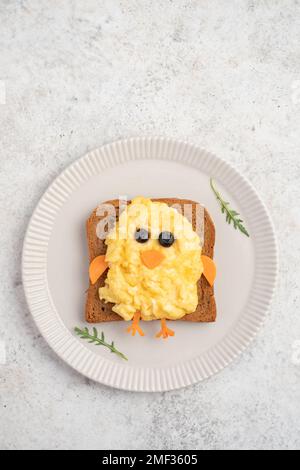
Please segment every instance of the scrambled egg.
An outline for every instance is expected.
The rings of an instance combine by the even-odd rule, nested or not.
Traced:
[[[100,298],[115,304],[113,310],[127,321],[131,320],[136,312],[141,311],[141,320],[171,319],[175,320],[195,311],[198,303],[197,283],[203,272],[203,265],[201,259],[201,240],[188,220],[175,209],[171,208],[166,203],[153,202],[149,199],[141,198],[136,198],[120,216],[118,223],[108,235],[106,240],[107,250],[106,258],[109,268],[105,286],[99,289]],[[149,269],[142,261],[142,253],[153,249],[163,254],[161,263],[153,269]],[[159,242],[159,235],[165,231],[171,232],[174,236],[175,241],[170,247],[164,247]],[[139,243],[136,239],[136,231],[143,229],[148,231],[150,237],[145,243]]]

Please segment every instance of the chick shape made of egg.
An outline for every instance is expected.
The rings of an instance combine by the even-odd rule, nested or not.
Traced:
[[[180,212],[164,203],[151,201],[145,198],[136,198],[120,216],[119,220],[106,238],[107,251],[106,260],[109,266],[105,286],[99,289],[100,299],[113,303],[113,311],[127,321],[132,320],[136,312],[141,312],[141,319],[146,321],[162,319],[169,319],[176,320],[196,310],[198,303],[197,283],[203,272],[203,264],[201,260],[201,239],[193,229],[192,225]],[[154,269],[150,269],[142,262],[143,254],[154,250],[160,252],[162,260]],[[168,248],[161,246],[158,240],[160,233],[170,231],[175,236],[175,242]],[[135,235],[138,229],[146,229],[151,236],[146,243],[137,243]]]

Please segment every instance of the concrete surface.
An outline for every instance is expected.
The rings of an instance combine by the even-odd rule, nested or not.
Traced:
[[[0,449],[80,448],[163,449],[300,448],[300,313],[299,295],[300,261],[299,239],[300,221],[300,133],[300,63],[299,40],[300,0],[80,0],[76,1],[42,0],[2,1],[0,5],[0,162],[0,255],[1,269],[0,302]],[[152,395],[119,392],[90,382],[59,361],[36,330],[26,305],[22,287],[20,261],[24,233],[32,211],[47,186],[60,171],[87,151],[121,137],[159,134],[188,140],[216,153],[237,166],[252,182],[266,202],[276,226],[281,253],[280,281],[268,321],[250,349],[230,367],[213,379],[181,391]]]

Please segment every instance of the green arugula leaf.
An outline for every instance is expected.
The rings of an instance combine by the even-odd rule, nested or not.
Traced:
[[[243,220],[239,218],[240,214],[236,211],[230,208],[230,204],[223,199],[221,195],[216,188],[214,184],[214,181],[211,177],[210,182],[210,184],[213,191],[221,207],[221,212],[226,215],[226,221],[230,226],[233,222],[233,226],[236,231],[237,229],[242,233],[248,237],[250,237],[249,233],[248,232],[243,224]]]
[[[101,336],[101,338],[99,338],[97,329],[94,326],[93,330],[93,334],[88,331],[90,330],[86,327],[83,329],[76,327],[74,329],[75,333],[83,339],[87,340],[89,343],[93,343],[97,346],[102,346],[106,347],[113,353],[117,355],[121,358],[127,361],[128,359],[124,354],[117,350],[113,342],[110,344],[106,342],[105,341],[104,333],[102,331]]]

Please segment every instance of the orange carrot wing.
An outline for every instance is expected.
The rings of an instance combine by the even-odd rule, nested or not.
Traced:
[[[103,255],[96,257],[91,263],[89,269],[89,274],[92,285],[93,283],[94,285],[101,276],[108,268],[108,264],[105,260],[105,255]]]
[[[202,255],[201,258],[203,263],[204,269],[203,274],[211,286],[213,286],[216,278],[216,275],[217,271],[216,266],[213,260],[210,258],[206,256]]]

